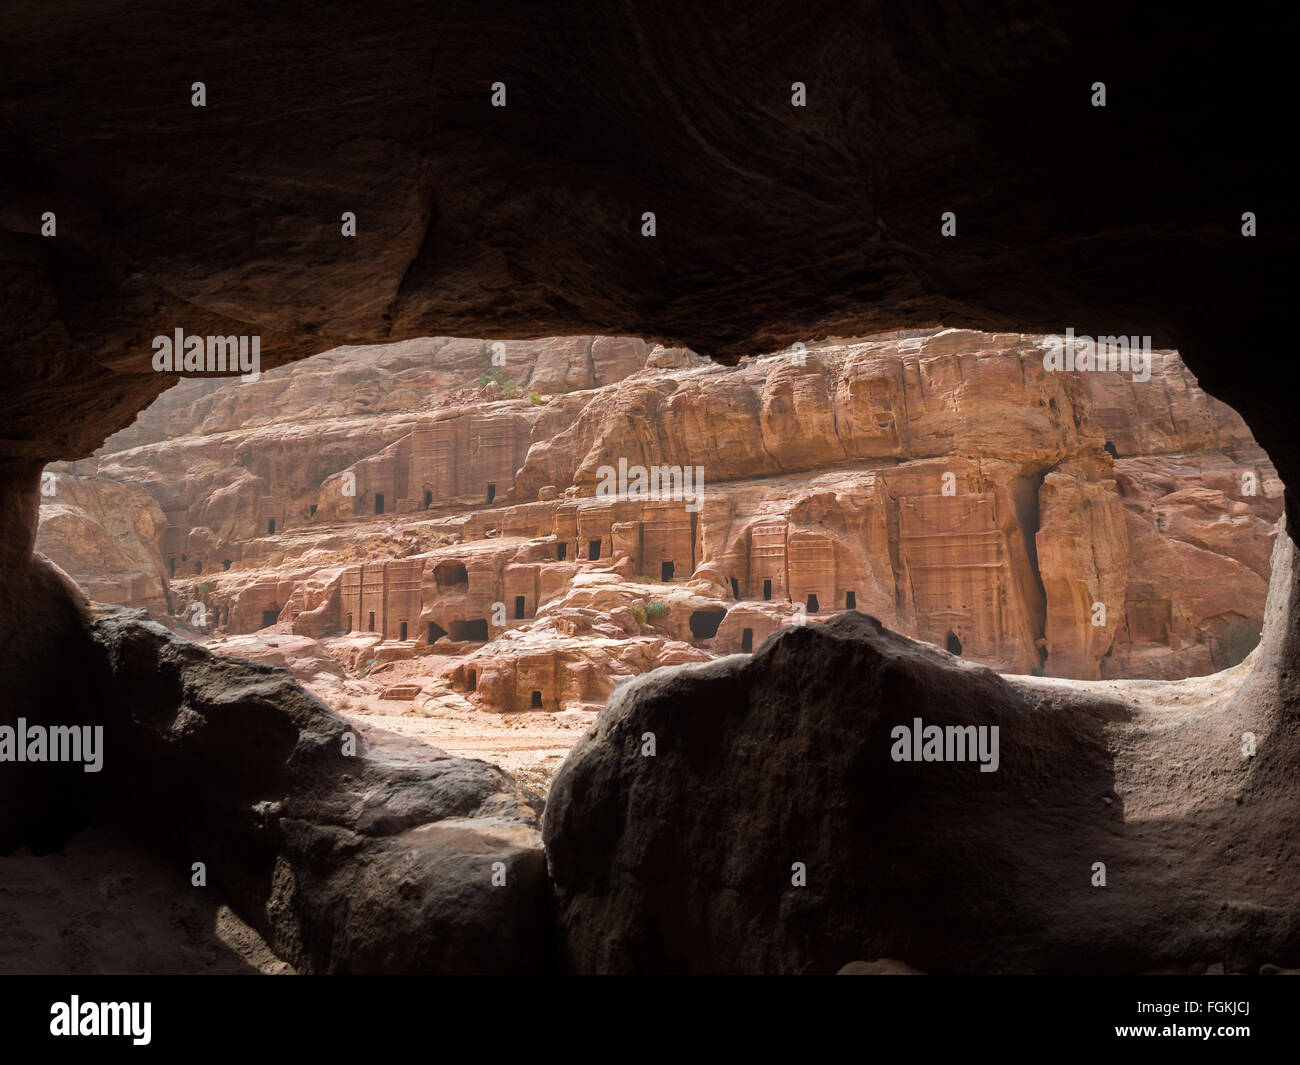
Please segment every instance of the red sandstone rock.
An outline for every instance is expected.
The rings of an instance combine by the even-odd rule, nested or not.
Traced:
[[[318,639],[351,670],[432,653],[470,656],[448,674],[451,683],[485,709],[552,709],[603,702],[616,678],[698,657],[753,650],[780,628],[855,607],[911,634],[998,669],[1082,678],[1206,674],[1240,659],[1257,632],[1282,486],[1238,417],[1202,393],[1174,353],[1155,353],[1151,380],[1045,372],[1038,337],[916,331],[745,360],[731,370],[626,338],[574,338],[505,344],[502,366],[484,342],[429,340],[376,349],[341,349],[246,385],[180,387],[103,451],[98,469],[144,487],[158,499],[169,523],[157,546],[174,566],[181,610],[193,602],[200,579],[216,632],[251,632],[271,626]],[[682,499],[596,498],[604,467],[699,467],[704,497],[689,508]],[[483,377],[495,373],[538,395],[465,405]],[[672,650],[611,656],[604,641],[629,641],[629,649],[669,636]],[[358,645],[336,633],[375,633]],[[1243,494],[1244,474],[1255,478],[1256,494]]]

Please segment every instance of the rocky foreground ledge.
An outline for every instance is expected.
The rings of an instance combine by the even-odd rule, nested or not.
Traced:
[[[223,893],[278,954],[302,972],[513,972],[549,966],[545,881],[539,830],[541,800],[495,767],[386,734],[373,734],[369,745],[303,689],[283,669],[216,657],[133,611],[113,610],[93,622],[94,639],[108,657],[114,689],[108,729],[116,789],[142,820],[159,830],[188,878],[191,861],[203,861],[210,885]]]

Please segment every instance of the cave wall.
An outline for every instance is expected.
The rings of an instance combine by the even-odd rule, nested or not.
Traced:
[[[1277,71],[1290,69],[1296,11],[1259,18],[1239,4],[1228,27],[1215,14],[1134,9],[1130,4],[946,0],[900,6],[860,2],[541,6],[284,4],[258,18],[147,1],[129,4],[9,4],[0,74],[0,367],[0,478],[4,535],[0,543],[0,666],[13,714],[48,718],[98,690],[106,658],[56,572],[32,557],[40,464],[87,455],[173,381],[150,367],[153,336],[258,334],[266,367],[341,344],[447,334],[510,337],[606,332],[683,345],[724,361],[829,333],[852,336],[935,322],[991,330],[1151,335],[1154,348],[1178,348],[1204,388],[1241,412],[1286,484],[1298,483],[1291,393],[1278,385],[1277,339],[1298,243],[1290,173],[1275,160]],[[1271,665],[1252,707],[1276,740],[1256,774],[1295,775],[1294,623],[1279,621],[1257,660]],[[7,776],[3,809],[33,811],[38,822],[4,831],[48,836],[81,800],[46,779],[14,794]],[[808,107],[791,107],[792,82],[807,83]],[[357,237],[340,236],[342,212],[357,213]],[[490,107],[493,82],[507,86],[509,106]],[[207,107],[191,107],[192,83],[206,82]],[[940,235],[944,211],[957,214],[957,237]],[[1107,107],[1090,106],[1096,80],[1107,83]],[[1240,234],[1245,211],[1257,216],[1258,236]],[[655,212],[656,236],[640,235],[644,212]],[[57,214],[57,236],[40,235],[47,211]],[[1292,619],[1296,595],[1273,581]]]

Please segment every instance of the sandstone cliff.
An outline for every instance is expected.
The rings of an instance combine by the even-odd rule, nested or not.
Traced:
[[[157,543],[183,610],[202,600],[206,633],[223,636],[285,627],[348,659],[358,635],[371,633],[366,662],[438,656],[409,686],[414,693],[457,692],[497,710],[599,708],[618,679],[664,664],[754,649],[775,630],[851,608],[869,612],[897,629],[999,670],[1076,678],[1173,677],[1210,673],[1239,661],[1258,638],[1282,485],[1237,415],[1201,391],[1175,352],[1156,352],[1149,382],[1116,373],[1055,373],[1044,369],[1042,337],[916,330],[749,358],[730,368],[626,338],[574,338],[502,343],[433,339],[371,349],[340,349],[245,384],[184,383],[73,472],[145,488],[167,519]],[[699,471],[700,498],[637,498],[635,489],[604,497],[597,488],[618,467]],[[80,576],[87,567],[53,537],[58,512],[42,512],[53,559]],[[101,584],[101,599],[150,606],[129,590]]]

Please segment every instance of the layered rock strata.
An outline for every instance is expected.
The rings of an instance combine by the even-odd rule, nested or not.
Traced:
[[[441,652],[468,658],[434,673],[483,707],[509,711],[600,706],[630,661],[639,668],[752,649],[779,627],[849,609],[868,611],[899,630],[1003,671],[1081,678],[1203,675],[1239,662],[1257,640],[1282,486],[1238,416],[1202,392],[1174,352],[1155,352],[1150,380],[1114,372],[1057,373],[1044,368],[1044,338],[947,330],[838,342],[744,361],[736,369],[702,365],[695,356],[614,337],[509,343],[435,340],[336,352],[241,386],[199,382],[175,391],[97,457],[57,475],[84,496],[106,477],[151,494],[169,522],[158,543],[193,635],[250,633],[274,625],[317,640],[377,633],[369,648],[377,661]],[[39,543],[74,574],[86,566],[56,538],[61,511],[49,507]],[[665,491],[618,490],[616,471],[662,471]],[[590,639],[661,641],[650,655],[600,652]]]

